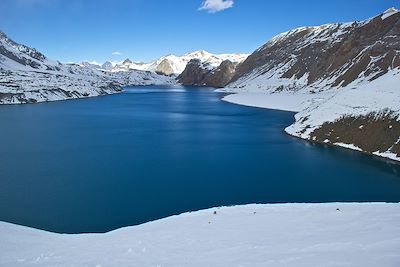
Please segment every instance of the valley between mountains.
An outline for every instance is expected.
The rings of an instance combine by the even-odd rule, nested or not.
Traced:
[[[104,95],[122,92],[124,86],[137,85],[178,85],[216,87],[220,91],[233,94],[224,98],[225,101],[251,106],[296,111],[295,122],[285,129],[288,134],[315,142],[340,146],[399,161],[400,153],[400,12],[393,8],[366,20],[347,23],[336,23],[295,29],[281,34],[273,38],[250,55],[242,54],[230,54],[214,55],[204,51],[199,51],[179,57],[170,55],[148,63],[138,63],[128,59],[122,62],[107,62],[101,65],[96,63],[84,62],[73,64],[65,64],[51,60],[35,49],[16,43],[4,33],[0,32],[0,104],[24,104]]]

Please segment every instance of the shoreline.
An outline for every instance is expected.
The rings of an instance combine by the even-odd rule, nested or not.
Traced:
[[[232,92],[220,100],[230,103],[244,106],[276,110],[294,112],[295,115],[302,111],[313,102],[322,100],[332,96],[333,94],[278,94],[280,93],[271,94],[258,92],[254,93],[249,92],[239,93]],[[307,138],[303,138],[288,131],[286,129],[295,124],[296,120],[290,125],[289,125],[283,130],[287,135],[316,144],[325,145],[360,152],[364,154],[389,161],[396,164],[400,164],[400,158],[394,158],[389,155],[375,153],[371,153],[364,151],[357,147],[351,144],[325,143],[311,140]],[[288,100],[289,104],[284,102]]]
[[[67,98],[58,99],[48,100],[33,102],[11,103],[0,103],[0,107],[3,106],[7,106],[30,105],[34,105],[50,103],[65,101],[80,100],[84,100],[99,97],[105,97],[123,93],[125,89],[121,89],[121,91],[118,91],[105,94],[95,95],[83,96]]]

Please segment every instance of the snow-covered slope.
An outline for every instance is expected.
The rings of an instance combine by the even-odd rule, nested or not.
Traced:
[[[116,65],[113,69],[113,71],[120,71],[133,69],[138,70],[142,70],[151,71],[166,75],[178,75],[182,73],[186,67],[190,60],[196,59],[215,68],[219,66],[223,61],[228,60],[232,62],[240,62],[246,59],[248,55],[246,54],[225,54],[215,55],[210,53],[206,51],[197,51],[195,52],[189,53],[182,56],[169,55],[161,57],[160,59],[147,63],[138,63],[127,60]]]
[[[43,71],[60,70],[62,66],[61,62],[56,62],[48,59],[41,53],[37,51],[37,50],[15,42],[7,37],[4,33],[0,31],[0,68],[4,69],[13,70],[38,70]]]
[[[373,18],[360,22],[337,24],[329,24],[316,27],[303,27],[276,36],[248,57],[246,61],[240,64],[232,81],[224,91],[247,93],[225,98],[230,102],[265,107],[287,109],[286,99],[297,106],[289,108],[301,112],[296,115],[296,123],[286,129],[289,134],[318,142],[332,144],[363,151],[369,153],[400,160],[400,17],[400,12],[393,8]],[[249,95],[253,93],[266,95],[256,98]],[[298,97],[298,102],[292,99]],[[278,100],[272,104],[272,99]]]
[[[34,103],[38,102],[60,100],[72,98],[85,97],[116,93],[121,91],[120,85],[105,77],[100,72],[89,67],[82,67],[75,65],[65,65],[48,59],[42,54],[34,49],[16,43],[9,39],[4,33],[0,33],[0,104]]]
[[[208,266],[230,266],[267,267],[284,266],[308,267],[313,266],[396,267],[400,265],[400,204],[354,204],[332,203],[323,204],[252,205],[211,209],[172,217],[138,226],[130,227],[103,234],[64,235],[50,233],[5,223],[0,223],[0,266],[152,266],[174,267],[179,266],[201,267]]]
[[[143,71],[137,71],[131,70],[126,72],[114,73],[98,70],[96,64],[86,62],[81,65],[71,64],[62,64],[56,61],[52,61],[35,49],[17,43],[8,38],[4,33],[0,32],[0,104],[36,103],[37,102],[61,100],[73,98],[96,96],[121,92],[121,87],[128,85],[171,84],[175,83],[174,79],[152,73]]]

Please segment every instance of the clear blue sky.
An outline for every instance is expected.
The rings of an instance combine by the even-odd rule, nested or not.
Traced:
[[[257,0],[234,0],[233,7],[214,13],[199,9],[204,0],[50,0],[0,0],[0,29],[16,41],[36,48],[51,58],[65,62],[87,60],[95,60],[101,62],[108,60],[121,60],[128,57],[136,61],[148,61],[170,53],[179,55],[196,50],[204,49],[213,53],[232,53],[243,52],[250,53],[270,38],[279,33],[296,27],[334,22],[343,22],[366,19],[382,12],[392,6],[400,9],[400,0],[281,0],[277,1]],[[123,55],[111,55],[117,51]],[[217,3],[224,0],[209,0]]]

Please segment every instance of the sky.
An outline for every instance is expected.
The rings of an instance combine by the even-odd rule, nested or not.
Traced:
[[[66,62],[79,62],[83,60],[102,62],[107,60],[118,61],[128,58],[138,62],[146,62],[168,54],[180,55],[197,50],[206,50],[212,53],[250,53],[277,34],[297,27],[318,25],[335,22],[346,22],[370,18],[392,7],[400,9],[400,0],[282,0],[276,1],[258,0],[111,0],[0,0],[0,29],[15,41],[35,48],[50,58]]]

